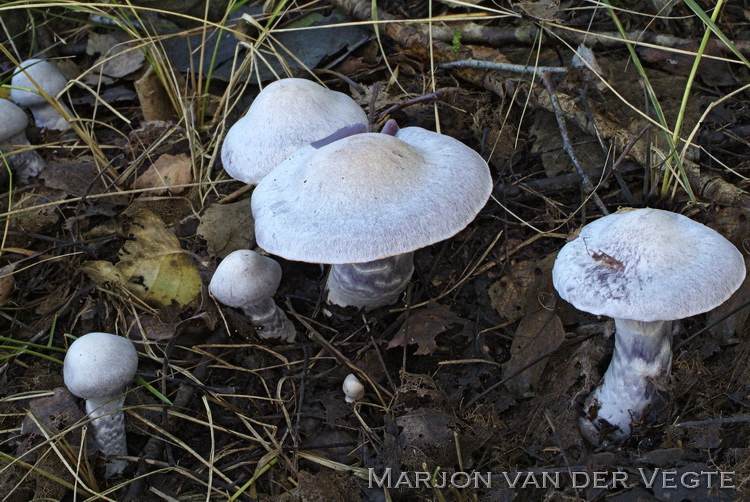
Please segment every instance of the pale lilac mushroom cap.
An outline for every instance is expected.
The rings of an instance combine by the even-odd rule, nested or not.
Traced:
[[[138,355],[132,342],[126,338],[108,333],[94,332],[79,337],[70,345],[64,360],[64,383],[71,393],[86,400],[86,412],[91,419],[99,449],[107,456],[120,455],[127,455],[127,449],[123,410],[125,388],[135,375],[138,363]],[[109,461],[107,467],[106,478],[121,473],[126,466],[126,461],[117,459]]]
[[[343,128],[358,123],[367,124],[367,116],[355,101],[345,94],[330,90],[312,81],[296,78],[286,78],[269,84],[255,99],[246,114],[230,128],[222,145],[221,157],[225,171],[233,178],[249,184],[257,184],[274,168],[299,148],[324,138]]]
[[[355,134],[318,148],[311,146],[303,147],[281,164],[255,188],[252,204],[257,242],[266,251],[294,261],[331,264],[363,263],[410,252],[451,237],[466,227],[486,203],[493,186],[488,166],[478,153],[454,138],[415,127],[398,130],[396,136],[374,133]]]
[[[225,257],[219,265],[210,282],[209,288],[212,295],[223,304],[235,308],[243,308],[256,303],[264,298],[273,296],[278,288],[282,275],[281,267],[275,260],[250,250],[237,250]]]
[[[34,117],[36,125],[41,128],[62,131],[70,129],[70,125],[48,101],[42,95],[38,93],[38,89],[42,89],[53,100],[67,86],[67,80],[55,65],[50,62],[39,59],[30,59],[21,63],[20,67],[14,74],[12,78],[11,100],[21,106],[28,107],[31,111]],[[67,109],[64,104],[58,101],[59,106]]]
[[[585,225],[576,239],[566,244],[559,253],[553,269],[553,283],[560,296],[580,310],[593,314],[638,321],[661,321],[682,319],[711,310],[726,301],[741,285],[746,274],[743,256],[735,246],[717,232],[680,214],[656,209],[637,209],[620,211]]]
[[[296,331],[284,312],[277,306],[272,297],[276,293],[282,277],[281,267],[276,261],[251,250],[237,250],[225,257],[217,268],[209,284],[209,291],[219,302],[230,307],[239,308],[262,329],[258,334],[262,338],[276,338],[291,342],[296,338]]]

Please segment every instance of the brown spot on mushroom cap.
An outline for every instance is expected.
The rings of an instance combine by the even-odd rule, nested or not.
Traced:
[[[307,147],[299,150],[280,165],[258,185],[253,194],[252,202],[257,242],[266,251],[291,260],[334,264],[367,262],[412,251],[453,236],[467,226],[488,200],[492,185],[488,166],[481,156],[456,139],[415,127],[400,129],[396,137],[383,134],[368,133],[351,136],[317,149]]]
[[[367,117],[356,102],[345,94],[330,90],[312,81],[296,78],[287,78],[271,83],[257,96],[246,114],[229,130],[222,146],[221,156],[224,168],[230,176],[245,183],[256,184],[281,162],[299,148],[324,138],[347,126],[357,123],[367,123]]]
[[[639,321],[675,320],[692,316],[712,309],[727,300],[743,281],[746,273],[742,254],[730,242],[715,231],[680,214],[649,208],[622,211],[601,218],[585,226],[576,239],[566,244],[559,253],[553,269],[553,283],[561,297],[579,309],[593,314]]]

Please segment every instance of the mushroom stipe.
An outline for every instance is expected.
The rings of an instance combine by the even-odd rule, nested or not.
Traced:
[[[746,273],[743,256],[734,245],[715,231],[682,215],[661,210],[647,208],[622,210],[599,219],[585,226],[575,239],[566,244],[558,254],[553,270],[553,283],[560,296],[578,309],[597,315],[603,315],[615,318],[615,346],[611,362],[599,385],[585,402],[580,425],[583,436],[594,445],[605,445],[625,440],[639,423],[652,421],[665,404],[672,361],[672,321],[709,311],[726,301],[742,284]]]

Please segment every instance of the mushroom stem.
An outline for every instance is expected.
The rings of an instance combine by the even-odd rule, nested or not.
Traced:
[[[286,315],[276,304],[272,298],[267,297],[252,305],[242,308],[244,314],[252,320],[254,324],[261,328],[257,333],[260,338],[269,338],[280,339],[289,343],[293,342],[296,336],[296,330]]]
[[[85,403],[87,414],[92,419],[91,423],[94,428],[94,435],[100,451],[106,456],[127,456],[127,447],[125,425],[125,418],[122,409],[126,397],[121,394],[93,399],[87,399]],[[127,465],[127,461],[120,459],[112,459],[107,462],[105,474],[106,479],[121,473]]]
[[[67,120],[59,113],[52,104],[45,102],[44,103],[28,106],[34,118],[36,125],[43,129],[49,129],[59,131],[64,131],[70,129],[71,127]],[[59,100],[56,100],[57,104],[71,117],[72,113],[68,107]],[[53,95],[52,99],[55,99]]]
[[[13,153],[7,156],[8,162],[15,170],[22,183],[26,183],[32,178],[36,177],[44,168],[47,165],[38,152],[32,148],[27,149],[23,148],[32,146],[23,131],[3,142],[13,146],[6,146],[0,147],[0,149],[4,154]]]
[[[642,421],[645,415],[656,415],[664,402],[661,396],[665,390],[671,370],[672,358],[672,321],[656,321],[650,322],[616,319],[615,347],[610,364],[604,375],[601,383],[587,399],[584,408],[585,415],[581,420],[581,432],[588,441],[595,445],[606,445],[623,439],[631,434],[631,429]]]
[[[413,253],[409,252],[369,262],[346,264],[336,264],[332,265],[327,284],[329,303],[341,306],[353,306],[369,310],[393,303],[405,288],[414,270],[413,259]]]

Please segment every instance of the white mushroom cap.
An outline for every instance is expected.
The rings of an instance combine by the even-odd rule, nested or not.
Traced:
[[[415,127],[398,130],[396,137],[385,134],[367,133],[346,137],[317,149],[311,146],[303,147],[281,164],[255,188],[252,199],[257,243],[266,251],[294,261],[334,264],[367,262],[413,251],[455,235],[470,223],[489,198],[492,182],[488,166],[479,154],[456,139]]]
[[[221,157],[225,171],[235,179],[251,184],[256,184],[287,157],[301,147],[324,138],[345,127],[355,123],[367,123],[367,117],[354,100],[342,93],[329,90],[312,81],[296,78],[287,78],[269,84],[255,99],[245,116],[229,129],[222,147]]]
[[[63,370],[65,384],[72,394],[85,399],[98,399],[105,398],[119,394],[134,377],[137,369],[138,359],[136,350],[132,342],[126,338],[108,333],[94,332],[82,336],[75,340],[70,346],[65,357]]]
[[[55,98],[67,85],[67,80],[54,64],[40,59],[30,59],[21,63],[20,67],[12,77],[11,100],[20,105],[28,107],[32,111],[37,127],[58,130],[65,130],[71,128],[68,123],[49,103],[42,95],[35,92],[39,87],[46,92],[51,98]],[[65,106],[60,102],[60,106]]]
[[[657,209],[626,210],[603,217],[585,226],[576,239],[566,244],[559,253],[553,269],[553,283],[560,296],[580,310],[594,314],[637,321],[665,321],[686,318],[712,309],[726,301],[741,284],[746,272],[742,254],[730,242],[715,231],[682,215]]]
[[[30,59],[21,63],[20,67],[12,77],[12,86],[33,90],[37,89],[37,85],[53,98],[62,91],[67,84],[67,80],[53,63],[39,59]],[[20,105],[25,106],[30,106],[46,102],[45,98],[35,92],[13,88],[11,91],[11,99]],[[32,78],[36,85],[31,80]]]
[[[21,133],[25,133],[25,129],[28,124],[28,119],[25,113],[20,108],[10,101],[6,99],[0,99],[0,117],[3,117],[0,121],[0,144],[8,144],[9,140]]]
[[[342,389],[345,395],[345,401],[351,403],[360,400],[364,397],[365,391],[364,385],[361,382],[354,374],[349,374],[345,379],[342,386]]]
[[[282,274],[280,265],[273,259],[250,250],[238,250],[229,254],[218,266],[209,284],[209,289],[212,295],[220,302],[225,305],[236,308],[246,308],[274,295],[280,283]]]

